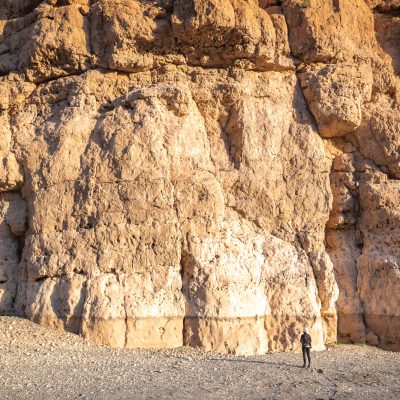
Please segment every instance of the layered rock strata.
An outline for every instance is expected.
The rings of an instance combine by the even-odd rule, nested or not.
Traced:
[[[395,1],[253,0],[52,0],[6,2],[0,5],[0,67],[1,155],[4,163],[0,173],[0,311],[19,313],[40,324],[77,333],[99,343],[116,347],[173,347],[188,345],[226,353],[250,354],[299,349],[298,336],[305,325],[310,328],[316,350],[339,338],[398,349],[400,312],[396,295],[400,284],[399,259],[397,252],[399,170],[398,141],[400,121],[398,72],[399,6]]]

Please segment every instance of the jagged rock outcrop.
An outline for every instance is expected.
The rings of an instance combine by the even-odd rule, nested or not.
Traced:
[[[298,335],[305,325],[310,328],[316,350],[340,338],[398,349],[400,311],[395,296],[400,280],[397,246],[399,95],[397,47],[386,38],[388,30],[397,38],[398,8],[396,1],[252,0],[99,0],[7,1],[0,8],[1,135],[0,208],[0,311],[20,313],[43,325],[78,333],[96,342],[117,347],[173,347],[189,345],[222,352],[249,354],[298,349]]]

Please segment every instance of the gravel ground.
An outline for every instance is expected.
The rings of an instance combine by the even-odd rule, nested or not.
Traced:
[[[366,346],[336,345],[323,352],[314,352],[312,369],[302,369],[301,354],[278,353],[249,357],[223,356],[188,348],[172,350],[144,350],[110,349],[91,344],[75,335],[57,332],[38,326],[26,320],[13,317],[0,317],[0,399],[216,399],[400,399],[400,353],[393,353]]]

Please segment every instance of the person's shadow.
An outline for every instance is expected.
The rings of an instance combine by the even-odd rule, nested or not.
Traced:
[[[275,362],[251,360],[239,359],[227,359],[213,358],[209,358],[209,360],[216,361],[231,362],[235,363],[238,362],[247,363],[266,364],[276,366],[280,366],[282,365],[293,368],[298,368],[302,369],[303,367],[300,365],[296,365],[292,364]]]

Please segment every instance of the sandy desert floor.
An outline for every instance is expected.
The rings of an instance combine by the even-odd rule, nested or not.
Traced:
[[[91,344],[75,335],[57,332],[38,326],[26,320],[13,317],[0,317],[0,399],[208,399],[400,399],[400,353],[387,352],[363,345],[336,345],[323,352],[314,352],[312,369],[302,369],[301,354],[278,353],[249,357],[223,356],[188,348],[172,350],[144,350],[110,349]]]

